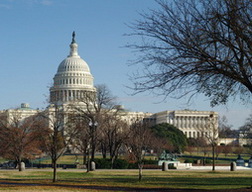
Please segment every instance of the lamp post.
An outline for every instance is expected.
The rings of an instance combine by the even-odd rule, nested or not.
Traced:
[[[90,145],[88,142],[87,151],[87,172],[91,171],[90,170],[90,159],[89,156],[90,158],[90,153],[89,148],[90,150]]]
[[[87,148],[87,171],[88,173],[91,169],[90,168],[91,163],[90,160],[92,161],[93,161],[94,157],[95,145],[94,141],[95,143],[95,131],[98,125],[99,124],[95,121],[90,120],[89,125],[90,132],[90,136]],[[92,154],[91,155],[92,155],[91,160],[90,158],[90,144],[91,146],[91,150]]]
[[[210,137],[209,135],[212,147],[212,171],[215,171],[215,153],[217,142],[218,132],[217,134],[218,129],[217,131],[215,123],[215,118],[213,113],[212,112],[209,116],[209,125],[210,131],[212,127],[212,134]]]

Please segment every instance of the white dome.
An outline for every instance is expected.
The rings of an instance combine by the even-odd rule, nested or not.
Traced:
[[[78,46],[74,39],[75,37],[75,33],[73,33],[73,36],[72,41],[70,45],[70,53],[68,57],[61,62],[58,68],[57,72],[54,77],[54,83],[50,90],[51,101],[59,100],[64,101],[74,100],[76,99],[72,97],[80,96],[80,92],[87,91],[95,92],[96,88],[95,90],[93,83],[93,79],[94,79],[91,73],[88,65],[78,54]]]
[[[69,58],[64,59],[60,64],[58,68],[57,74],[58,73],[68,72],[72,71],[71,72],[75,71],[87,73],[90,73],[90,70],[86,62],[81,58],[71,57],[67,57]]]
[[[78,46],[76,42],[75,43],[74,35],[73,38],[71,45],[70,43],[70,53],[68,57],[61,62],[58,68],[58,73],[74,71],[82,72],[86,73],[90,73],[90,70],[87,63],[78,55]]]

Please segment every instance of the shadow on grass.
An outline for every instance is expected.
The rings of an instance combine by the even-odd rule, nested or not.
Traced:
[[[159,178],[151,177],[144,177],[142,182],[138,182],[138,178],[131,176],[127,178],[123,176],[118,176],[113,178],[84,178],[80,180],[61,180],[65,183],[70,183],[74,181],[74,183],[87,183],[91,185],[105,185],[103,184],[114,186],[125,187],[129,187],[129,189],[136,188],[143,188],[146,190],[152,189],[153,190],[158,188],[158,190],[183,190],[181,189],[188,190],[194,190],[198,189],[199,191],[208,190],[217,190],[215,191],[221,190],[223,191],[224,189],[229,190],[246,191],[242,189],[252,186],[252,178],[236,177],[227,177],[201,178],[179,177],[157,177]]]
[[[142,182],[138,182],[138,175],[131,175],[123,174],[119,175],[113,174],[101,174],[97,175],[90,173],[82,173],[62,172],[57,175],[59,179],[57,183],[52,183],[49,173],[47,178],[40,178],[40,175],[35,176],[34,174],[33,179],[29,176],[8,179],[0,179],[0,186],[21,187],[37,186],[46,187],[55,187],[96,190],[101,191],[171,191],[173,192],[188,191],[251,191],[251,189],[245,189],[246,187],[251,186],[252,182],[251,177],[238,177],[240,176],[232,177],[228,177],[222,176],[221,177],[222,173],[214,175],[210,173],[206,173],[206,175],[211,175],[211,177],[197,176],[193,176],[187,175],[177,176],[161,175],[157,176],[149,174],[144,176]]]

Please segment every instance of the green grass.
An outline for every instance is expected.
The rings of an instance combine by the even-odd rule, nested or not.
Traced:
[[[81,165],[83,162],[83,156],[81,155],[64,155],[62,156],[58,159],[57,164],[76,164],[74,163],[79,162]],[[50,164],[51,162],[51,160],[49,156],[45,157],[44,157],[40,159],[32,160],[33,163],[37,163]],[[96,155],[95,158],[103,158],[100,156]]]
[[[63,155],[65,156],[61,156],[57,162],[59,164],[75,164],[77,160],[80,164],[81,163],[83,162],[83,158],[82,156],[68,155]],[[37,163],[41,162],[39,163],[50,164],[51,162],[51,161],[50,157],[45,157],[47,158],[43,158],[42,160],[37,160],[32,162]]]
[[[0,159],[0,163],[4,163],[6,160],[7,159],[3,159],[1,156]]]
[[[81,164],[83,163],[83,156],[81,155],[62,155],[57,162],[59,164],[74,164],[77,162]],[[49,164],[51,163],[51,161],[50,157],[46,157],[39,160],[39,159],[31,161],[34,163],[38,163]],[[204,153],[196,153],[191,155],[195,156],[197,157],[191,158],[191,159],[201,159],[204,157],[203,154]],[[230,160],[216,160],[216,163],[224,164],[228,164],[232,161]],[[151,159],[153,160],[157,158],[158,157],[152,156],[147,156],[144,158],[148,160]],[[230,155],[227,157],[225,158],[229,158],[236,159],[237,157],[237,155]],[[242,155],[242,157],[246,160],[247,160],[251,157],[247,155]],[[185,159],[190,159],[190,158],[179,158],[177,159],[181,161],[179,162],[184,162]],[[222,154],[220,154],[219,157],[226,157]],[[96,158],[101,158],[101,156],[96,156]],[[209,156],[210,158],[212,157],[210,156]]]
[[[211,172],[207,171],[178,171],[180,170],[163,172],[160,170],[143,170],[143,178],[142,182],[138,182],[138,170],[99,170],[87,173],[83,170],[71,169],[63,170],[58,168],[58,182],[53,187],[51,182],[52,176],[52,169],[34,169],[32,170],[26,170],[22,172],[18,172],[17,170],[0,170],[0,191],[6,189],[6,185],[1,184],[4,182],[25,183],[25,186],[19,185],[11,186],[17,190],[29,190],[30,188],[29,184],[33,183],[33,186],[43,189],[51,190],[56,187],[69,190],[76,191],[78,187],[90,189],[90,187],[119,187],[130,189],[139,188],[162,188],[191,189],[213,190],[214,189],[237,189],[250,187],[252,184],[252,171],[238,171],[234,172],[226,171]],[[97,191],[102,191],[98,189]]]

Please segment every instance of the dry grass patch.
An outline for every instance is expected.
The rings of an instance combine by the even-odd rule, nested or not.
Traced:
[[[182,171],[176,170],[164,172],[160,170],[144,170],[143,175],[143,181],[138,183],[138,170],[98,170],[90,173],[86,173],[85,170],[71,169],[64,170],[62,169],[58,169],[58,177],[59,181],[55,184],[51,182],[52,176],[52,169],[35,169],[33,170],[26,170],[22,172],[18,172],[17,170],[0,170],[0,190],[6,190],[8,186],[8,190],[17,190],[15,189],[26,190],[39,189],[39,191],[82,191],[105,191],[101,188],[109,189],[122,188],[133,189],[142,188],[151,189],[161,188],[166,189],[170,188],[181,189],[200,189],[204,190],[223,189],[234,189],[250,187],[252,184],[252,178],[251,180],[252,172],[250,171],[235,171],[237,172],[223,171],[210,172],[204,171]],[[5,182],[10,183],[10,185],[5,185]]]

